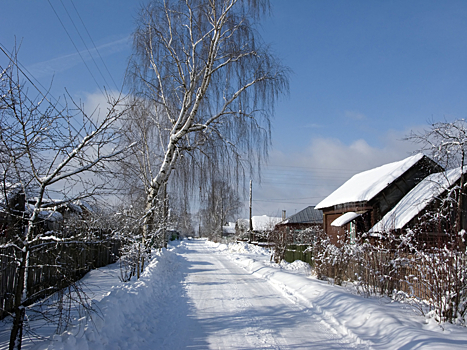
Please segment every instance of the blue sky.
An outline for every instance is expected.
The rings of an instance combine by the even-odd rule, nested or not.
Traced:
[[[372,145],[381,147],[380,133],[391,128],[403,128],[425,122],[431,117],[464,117],[467,74],[465,67],[467,51],[467,6],[466,2],[438,1],[274,1],[274,15],[264,26],[266,40],[271,41],[279,54],[295,73],[292,77],[291,98],[282,105],[279,112],[284,115],[290,111],[293,116],[288,128],[287,118],[277,118],[286,123],[275,125],[283,132],[285,127],[290,134],[299,132],[300,139],[306,139],[306,135],[331,135],[347,143],[362,137]]]
[[[416,149],[413,144],[400,141],[411,130],[426,127],[428,122],[465,118],[467,109],[467,1],[350,1],[272,0],[272,15],[263,21],[260,30],[264,39],[291,70],[290,95],[279,100],[273,125],[273,144],[268,165],[264,169],[262,184],[254,183],[254,215],[277,215],[285,208],[289,214],[317,203],[355,173],[406,157]],[[140,1],[50,0],[52,8],[47,0],[1,0],[2,18],[0,22],[0,45],[11,50],[15,40],[21,43],[19,59],[23,66],[46,87],[52,85],[52,95],[59,97],[66,87],[71,95],[89,103],[98,100],[103,85],[112,90],[122,86],[126,63],[131,52],[131,35]],[[99,69],[95,66],[73,25],[78,27],[88,48],[94,56]],[[69,39],[55,12],[60,18],[75,43]],[[106,66],[94,52],[95,44]],[[76,48],[86,62],[92,75],[87,70]],[[6,59],[0,55],[0,63]]]

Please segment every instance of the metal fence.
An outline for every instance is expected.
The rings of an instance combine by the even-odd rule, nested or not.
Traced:
[[[290,263],[291,263],[297,260],[300,260],[309,264],[313,267],[313,254],[312,249],[307,250],[307,249],[312,246],[309,245],[301,244],[292,244],[287,246],[285,253],[284,260]]]

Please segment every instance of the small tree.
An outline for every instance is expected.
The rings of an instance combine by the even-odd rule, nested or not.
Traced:
[[[222,227],[230,220],[234,220],[241,208],[242,204],[236,191],[224,180],[215,180],[211,183],[211,187],[206,197],[201,202],[203,207],[200,212],[201,224],[202,230],[206,233],[209,238],[220,237],[222,234]]]
[[[108,178],[110,171],[105,165],[122,157],[125,148],[118,148],[118,134],[115,126],[123,111],[119,110],[121,98],[113,99],[109,96],[109,104],[105,115],[99,119],[98,115],[87,115],[82,106],[72,102],[72,108],[66,105],[62,108],[59,103],[51,103],[46,96],[39,92],[37,97],[32,97],[31,86],[25,83],[27,79],[18,68],[18,62],[15,55],[6,67],[0,67],[0,144],[2,156],[2,186],[1,191],[7,194],[6,183],[17,184],[26,199],[34,198],[34,204],[21,208],[7,208],[8,214],[20,219],[19,210],[22,216],[19,224],[2,248],[9,248],[13,250],[12,256],[16,265],[14,301],[13,314],[14,318],[10,341],[10,349],[20,349],[26,307],[36,300],[39,295],[30,295],[28,287],[29,274],[33,268],[31,264],[31,254],[49,246],[66,243],[77,239],[77,237],[66,237],[55,231],[45,230],[43,224],[44,216],[54,215],[54,209],[48,206],[47,202],[59,195],[60,201],[53,202],[55,206],[96,195],[109,193]],[[59,277],[56,284],[46,292],[52,292],[63,288]],[[63,265],[57,255],[54,266],[59,274]],[[67,278],[63,270],[63,279]],[[98,180],[106,178],[107,182]]]
[[[436,199],[436,203],[424,216],[424,221],[413,230],[417,236],[424,236],[427,231],[436,232],[435,241],[424,247],[419,244],[413,247],[419,258],[419,267],[422,282],[429,293],[428,297],[429,303],[438,320],[452,322],[456,320],[464,323],[467,310],[467,290],[465,233],[466,217],[466,181],[465,170],[467,159],[467,122],[463,119],[459,119],[452,122],[442,122],[432,123],[429,129],[419,133],[411,133],[408,139],[421,145],[422,150],[429,152],[433,158],[447,169],[460,168],[460,178],[458,182],[446,189],[442,197]]]

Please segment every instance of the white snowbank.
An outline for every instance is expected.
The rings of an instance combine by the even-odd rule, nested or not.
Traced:
[[[164,303],[170,298],[175,281],[176,272],[179,265],[175,254],[164,250],[151,261],[139,280],[126,283],[116,283],[105,297],[97,303],[100,314],[92,317],[83,317],[69,330],[60,335],[55,335],[52,342],[44,344],[38,349],[100,350],[98,349],[137,349],[146,335],[151,339],[152,332],[147,321],[156,318],[163,320],[163,314],[153,314],[154,308],[148,308],[148,303]],[[128,328],[135,331],[128,333]]]

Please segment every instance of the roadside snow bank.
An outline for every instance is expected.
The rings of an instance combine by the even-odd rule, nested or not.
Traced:
[[[330,285],[326,282],[311,277],[309,265],[301,262],[275,264],[270,262],[268,258],[269,252],[265,249],[254,246],[246,247],[244,243],[226,245],[218,245],[216,249],[221,253],[229,252],[232,260],[250,273],[267,280],[290,300],[307,308],[312,309],[315,316],[322,318],[322,322],[332,328],[348,334],[358,342],[375,349],[447,349],[462,349],[467,348],[467,328],[447,324],[441,327],[433,321],[427,322],[423,317],[416,315],[414,311],[410,306],[394,302],[387,298],[367,298],[353,294],[343,287]]]
[[[279,265],[281,269],[298,272],[304,275],[311,275],[311,267],[308,263],[298,260],[297,260],[292,263],[289,263],[285,261],[282,261]]]
[[[143,273],[139,280],[125,283],[117,283],[101,301],[95,302],[100,314],[80,318],[78,323],[62,334],[53,336],[53,341],[39,346],[39,349],[87,350],[112,349],[141,349],[146,339],[153,339],[154,332],[148,324],[147,320],[158,319],[165,320],[162,311],[164,305],[171,296],[179,283],[175,275],[179,273],[178,256],[173,252],[164,249],[155,255]],[[159,315],[153,311],[159,310]]]

